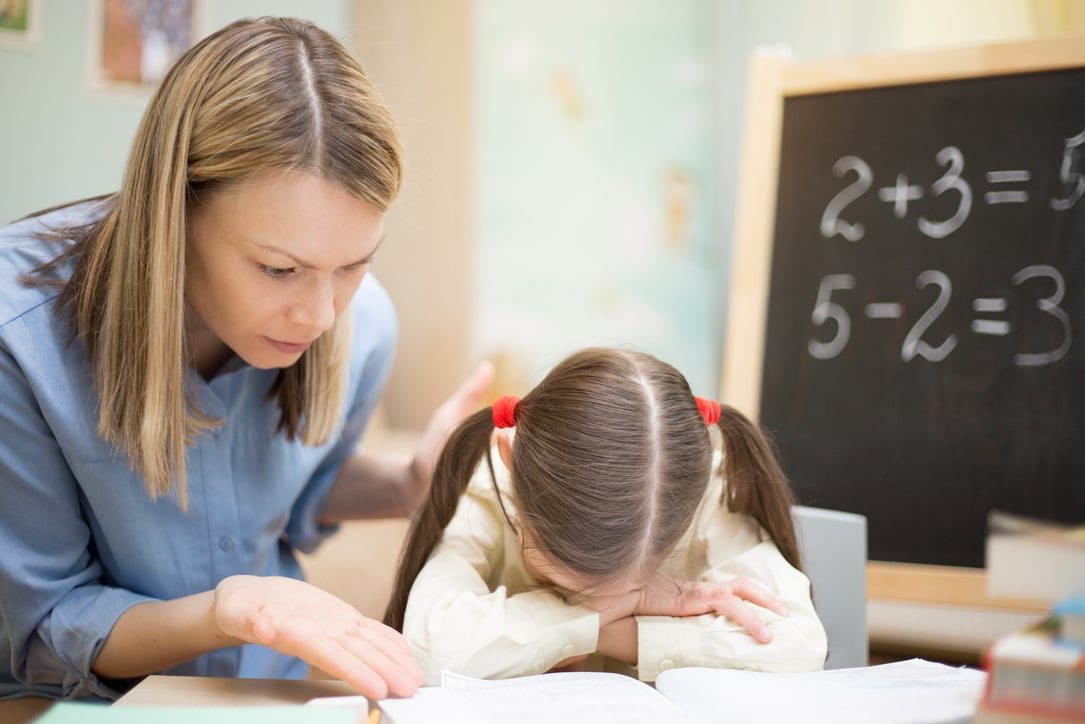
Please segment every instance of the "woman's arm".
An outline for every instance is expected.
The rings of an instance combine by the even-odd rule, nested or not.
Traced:
[[[403,517],[411,514],[423,500],[428,490],[436,460],[447,437],[464,417],[478,409],[493,379],[493,366],[484,361],[433,414],[412,458],[372,455],[360,452],[349,457],[340,470],[322,508],[320,518],[321,524],[336,524],[346,520]]]
[[[170,601],[151,601],[134,605],[120,616],[94,661],[93,673],[108,679],[123,679],[148,675],[182,663],[210,651],[229,646],[245,643],[243,639],[227,636],[217,625],[214,613],[214,591],[210,591]]]
[[[422,677],[403,638],[394,630],[364,616],[335,596],[295,579],[276,577],[233,576],[222,581],[215,590],[169,601],[144,602],[131,607],[120,616],[93,663],[93,670],[98,676],[113,679],[133,678],[157,672],[218,648],[246,643],[262,644],[288,655],[296,656],[349,683],[368,697],[380,699],[388,695],[412,696]]]

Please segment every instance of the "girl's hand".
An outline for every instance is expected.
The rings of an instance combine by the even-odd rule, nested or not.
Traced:
[[[790,615],[785,606],[774,596],[757,584],[743,577],[736,578],[724,583],[696,582],[657,577],[641,590],[635,613],[643,615],[693,616],[709,613],[725,616],[742,626],[759,642],[766,643],[772,641],[772,634],[761,621],[757,613],[748,603],[752,603],[785,617]]]
[[[282,653],[295,656],[348,683],[370,698],[381,699],[391,695],[410,697],[424,680],[405,640],[399,633],[379,622],[365,617],[350,605],[335,596],[305,582],[289,578],[237,575],[223,580],[215,590],[214,617],[224,633],[251,643],[262,644]]]

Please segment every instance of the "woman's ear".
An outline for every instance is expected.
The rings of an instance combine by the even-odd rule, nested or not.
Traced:
[[[503,429],[499,428],[494,430],[494,439],[496,443],[500,457],[506,468],[511,468],[511,441],[507,429]]]

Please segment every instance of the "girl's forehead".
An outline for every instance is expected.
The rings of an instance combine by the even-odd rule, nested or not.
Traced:
[[[594,597],[618,596],[642,588],[644,583],[640,574],[631,572],[602,578],[592,577],[573,571],[546,553],[533,539],[529,528],[520,524],[522,553],[525,565],[533,575],[567,591]]]

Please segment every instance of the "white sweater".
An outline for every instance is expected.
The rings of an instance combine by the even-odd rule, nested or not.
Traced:
[[[569,604],[551,589],[541,585],[524,567],[518,538],[502,513],[485,463],[474,474],[442,539],[419,574],[411,590],[405,614],[404,633],[424,673],[427,686],[439,684],[442,670],[483,678],[506,678],[546,672],[566,658],[595,653],[599,630],[599,615],[586,606]],[[638,663],[635,671],[597,655],[589,659],[589,668],[624,671],[650,682],[668,668],[695,666],[790,672],[822,669],[827,649],[827,637],[811,601],[809,579],[790,565],[753,519],[726,511],[719,503],[724,481],[714,478],[686,536],[665,564],[664,571],[676,579],[726,582],[743,575],[776,596],[791,613],[786,618],[750,603],[773,634],[771,643],[758,643],[740,624],[714,613],[691,617],[638,616]],[[517,513],[508,474],[495,450],[491,457],[507,511],[514,517]]]

